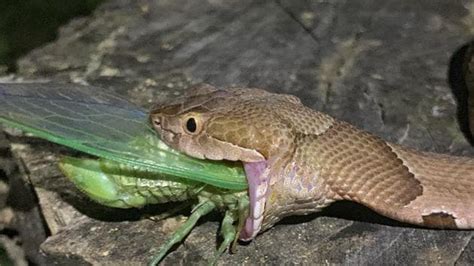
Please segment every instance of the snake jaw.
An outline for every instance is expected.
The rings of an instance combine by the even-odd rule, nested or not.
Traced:
[[[240,233],[239,239],[243,241],[250,241],[257,235],[261,228],[263,219],[263,215],[265,208],[265,204],[268,196],[269,178],[269,172],[268,163],[265,159],[264,161],[244,163],[244,167],[248,181],[249,189],[250,213],[245,222],[245,226]]]

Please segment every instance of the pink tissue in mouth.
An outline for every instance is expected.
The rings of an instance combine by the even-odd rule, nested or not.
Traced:
[[[259,162],[244,163],[244,168],[245,170],[249,188],[250,213],[245,222],[245,226],[241,232],[239,238],[240,240],[249,241],[257,234],[260,229],[260,224],[255,225],[255,207],[258,200],[266,200],[257,198],[257,191],[258,187],[263,185],[266,186],[268,185],[268,180],[262,176],[264,172],[267,167],[267,161],[261,161]]]

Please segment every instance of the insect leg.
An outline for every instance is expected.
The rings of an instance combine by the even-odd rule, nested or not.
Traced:
[[[248,217],[249,211],[249,202],[248,197],[241,197],[238,202],[238,216],[239,214],[237,229],[237,236],[241,234],[240,233],[244,226],[246,218]],[[236,244],[238,240],[238,237],[235,237],[231,247],[231,252],[234,253],[236,249]]]
[[[215,204],[210,201],[206,201],[196,207],[193,212],[189,217],[187,221],[175,232],[173,234],[166,242],[162,245],[158,254],[154,256],[149,265],[153,266],[158,264],[161,260],[174,245],[179,242],[183,240],[189,233],[201,217],[207,214],[215,208]]]
[[[221,225],[221,234],[224,238],[217,251],[215,252],[213,260],[211,264],[214,265],[217,260],[220,256],[230,245],[235,238],[236,236],[236,232],[235,228],[233,224],[235,220],[234,217],[233,213],[230,211],[226,211],[224,218]]]

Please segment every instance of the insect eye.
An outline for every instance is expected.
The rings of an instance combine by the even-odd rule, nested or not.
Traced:
[[[192,134],[197,132],[197,130],[198,126],[195,118],[191,117],[186,120],[185,128],[187,132]]]

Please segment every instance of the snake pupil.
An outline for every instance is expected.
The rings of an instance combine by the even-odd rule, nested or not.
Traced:
[[[193,133],[196,132],[197,127],[196,122],[194,118],[189,118],[186,123],[186,128],[189,132]]]

